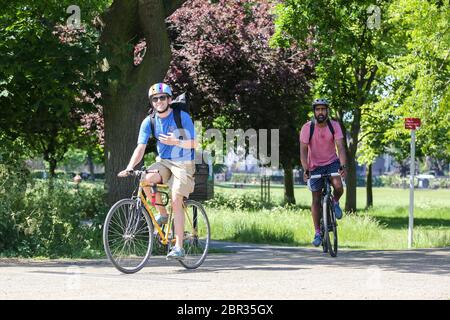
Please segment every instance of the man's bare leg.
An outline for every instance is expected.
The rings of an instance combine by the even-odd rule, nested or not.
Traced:
[[[185,221],[185,217],[182,205],[183,203],[183,196],[178,194],[173,193],[172,196],[172,207],[174,215],[175,234],[176,240],[176,246],[183,249],[184,231]]]
[[[145,181],[149,184],[157,184],[162,183],[162,179],[160,175],[157,173],[150,173],[146,175]],[[163,206],[156,205],[156,208],[159,213],[163,216],[167,216],[168,214],[166,208]],[[151,188],[149,187],[144,187],[143,189],[147,197],[147,199],[151,199]],[[158,191],[155,196],[156,203],[162,203],[161,195]]]

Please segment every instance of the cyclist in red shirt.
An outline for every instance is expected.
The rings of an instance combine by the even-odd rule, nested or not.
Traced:
[[[301,163],[304,170],[304,180],[307,181],[311,175],[329,173],[339,172],[342,177],[333,177],[330,179],[334,189],[333,196],[333,201],[336,218],[338,219],[342,218],[342,211],[339,205],[339,200],[344,191],[341,178],[345,178],[346,174],[346,157],[344,139],[339,123],[328,118],[329,110],[329,102],[325,99],[316,99],[312,104],[314,115],[314,119],[306,123],[302,128],[300,134],[300,147]],[[322,240],[320,234],[320,205],[321,191],[323,187],[323,183],[322,179],[311,179],[310,186],[312,193],[312,203],[311,208],[315,231],[315,236],[312,244],[317,247],[321,244]],[[338,147],[339,158],[336,153],[336,146]]]

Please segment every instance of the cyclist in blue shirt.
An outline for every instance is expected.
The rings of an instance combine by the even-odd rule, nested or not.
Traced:
[[[158,170],[158,173],[148,173],[145,178],[147,183],[164,183],[169,185],[172,195],[172,206],[174,217],[176,244],[166,258],[184,259],[185,254],[183,247],[184,225],[184,213],[182,207],[183,199],[193,192],[195,184],[194,179],[195,167],[194,158],[196,146],[194,124],[188,112],[180,111],[182,129],[178,128],[174,116],[174,112],[170,105],[172,98],[172,92],[170,87],[163,83],[158,83],[151,86],[149,90],[149,99],[156,113],[154,117],[154,131],[153,133],[150,116],[146,117],[141,124],[137,145],[126,169],[120,172],[118,176],[127,176],[129,171],[133,169],[143,158],[148,140],[152,136],[157,139],[157,150],[159,155],[156,159],[156,162],[149,167],[150,170]],[[157,206],[159,213],[155,218],[159,226],[168,222],[168,214],[164,206]],[[161,197],[157,193],[156,202],[161,204]],[[143,190],[150,196],[150,187]],[[178,138],[183,135],[183,139]]]

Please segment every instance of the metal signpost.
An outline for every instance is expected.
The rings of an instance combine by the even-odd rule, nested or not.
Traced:
[[[408,248],[411,249],[413,244],[413,234],[414,212],[414,184],[415,162],[415,131],[421,124],[420,118],[405,118],[405,129],[411,129],[411,153],[410,176],[410,197],[409,216],[408,239]]]

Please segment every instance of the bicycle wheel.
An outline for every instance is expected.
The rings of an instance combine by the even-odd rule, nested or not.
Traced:
[[[331,201],[327,196],[324,202],[323,214],[324,220],[325,239],[330,256],[335,257],[337,256],[338,244],[336,223]]]
[[[322,240],[322,244],[323,250],[324,253],[328,252],[328,239],[329,241],[328,232],[328,222],[326,212],[327,212],[328,196],[326,196],[322,198],[322,216],[320,220],[320,224],[322,236],[321,235]]]
[[[127,274],[134,273],[142,269],[145,265],[150,256],[153,243],[153,225],[149,216],[144,207],[140,206],[136,200],[128,199],[122,199],[113,205],[107,215],[104,226],[103,235],[104,249],[109,259],[116,268],[120,271]]]
[[[338,238],[337,225],[333,206],[332,205],[331,200],[329,204],[329,209],[328,214],[329,212],[329,217],[328,221],[330,226],[328,231],[329,237],[329,250],[330,254],[332,257],[336,257],[338,252]]]
[[[327,253],[328,251],[328,246],[325,237],[325,231],[322,217],[320,220],[320,230],[321,234],[322,244],[323,253]]]
[[[185,252],[185,259],[179,261],[182,266],[188,269],[194,269],[199,267],[203,263],[206,258],[208,251],[210,239],[210,224],[204,208],[199,202],[192,200],[185,200],[185,228],[183,245]]]

